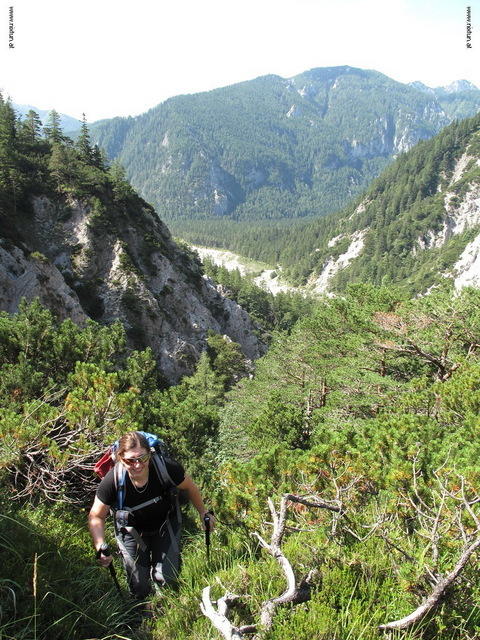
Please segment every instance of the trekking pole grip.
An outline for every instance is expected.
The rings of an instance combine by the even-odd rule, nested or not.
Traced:
[[[106,557],[110,556],[111,554],[108,544],[104,542],[100,547],[96,553],[96,556],[98,560],[102,555]]]
[[[211,518],[214,514],[213,511],[208,511],[204,514],[204,518],[203,518],[205,526],[207,531],[210,531],[210,522]]]

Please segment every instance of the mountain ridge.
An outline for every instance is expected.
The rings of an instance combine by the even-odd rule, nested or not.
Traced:
[[[179,235],[193,222],[207,220],[212,227],[212,241],[216,222],[223,220],[239,221],[274,220],[321,216],[340,210],[367,187],[396,156],[412,148],[419,140],[430,138],[456,118],[475,114],[480,108],[480,90],[435,94],[397,82],[378,72],[345,66],[316,68],[286,79],[276,75],[269,75],[201,93],[173,97],[135,118],[117,118],[92,125],[92,137],[109,155],[123,164],[132,183]]]

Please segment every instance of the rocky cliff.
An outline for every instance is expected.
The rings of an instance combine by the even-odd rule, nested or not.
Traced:
[[[239,343],[246,357],[252,360],[261,354],[262,346],[255,334],[255,328],[246,312],[231,300],[223,296],[211,281],[201,273],[199,264],[191,253],[174,243],[167,228],[159,221],[153,208],[137,198],[123,209],[105,197],[101,199],[68,195],[54,197],[50,194],[31,196],[29,215],[24,215],[16,228],[3,226],[0,236],[0,309],[14,313],[22,297],[30,300],[37,298],[61,318],[70,318],[81,325],[90,317],[101,323],[110,323],[119,318],[126,328],[132,346],[141,347],[150,346],[158,359],[159,366],[167,381],[174,382],[182,375],[191,372],[201,352],[205,348],[207,333],[211,331],[224,335]]]

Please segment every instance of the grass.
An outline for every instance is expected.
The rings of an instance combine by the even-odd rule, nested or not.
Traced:
[[[84,513],[71,512],[63,508],[27,507],[14,510],[4,503],[0,523],[0,545],[3,563],[0,584],[0,640],[219,640],[220,636],[200,610],[201,591],[206,586],[211,584],[213,600],[229,590],[242,598],[232,613],[233,624],[258,623],[262,602],[279,594],[285,589],[285,579],[276,561],[260,549],[254,539],[248,537],[242,529],[219,525],[212,537],[211,558],[207,563],[203,533],[195,529],[187,529],[184,536],[182,571],[177,589],[171,588],[151,597],[157,611],[155,620],[139,624],[131,601],[121,602],[106,570],[95,565]],[[272,628],[262,636],[262,640],[376,640],[383,637],[377,625],[409,613],[419,601],[419,596],[411,592],[392,568],[392,554],[380,541],[371,539],[365,543],[336,543],[319,530],[315,532],[293,533],[286,536],[284,550],[299,578],[314,566],[320,571],[310,601],[299,605],[279,607]],[[449,594],[441,608],[429,619],[411,631],[391,633],[389,640],[468,640],[479,637],[480,611],[477,603],[479,587],[467,594],[463,588]],[[123,577],[117,562],[118,573],[124,587]]]

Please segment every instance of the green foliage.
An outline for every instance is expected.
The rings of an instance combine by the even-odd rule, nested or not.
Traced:
[[[75,144],[62,132],[59,115],[56,111],[52,111],[48,122],[43,129],[43,138],[41,134],[40,118],[34,111],[30,111],[23,120],[17,119],[13,107],[0,96],[0,201],[2,205],[2,215],[15,228],[20,216],[28,216],[31,206],[29,201],[32,195],[40,194],[53,196],[63,194],[92,199],[94,214],[94,220],[98,221],[104,201],[108,196],[117,205],[127,205],[132,198],[141,203],[132,188],[125,179],[125,173],[118,163],[108,170],[103,156],[98,146],[91,144],[88,126],[84,117],[81,132]]]
[[[133,640],[135,620],[134,605],[120,603],[107,572],[96,566],[85,522],[85,511],[67,509],[64,505],[54,508],[45,506],[14,508],[8,503],[7,494],[1,491],[0,546],[2,553],[2,576],[0,580],[0,634],[2,638],[20,640],[82,640],[93,637],[106,640],[113,636]]]
[[[465,154],[473,158],[478,156],[480,119],[478,115],[470,119],[452,124],[431,140],[421,142],[407,153],[403,154],[376,179],[363,195],[339,213],[316,219],[242,222],[222,219],[217,221],[177,219],[170,223],[175,233],[193,243],[210,246],[227,247],[245,256],[262,260],[272,265],[281,264],[288,279],[295,283],[305,284],[310,277],[321,272],[326,262],[344,253],[352,241],[353,234],[366,231],[362,254],[338,273],[330,286],[341,291],[351,282],[370,282],[378,286],[385,284],[400,284],[411,294],[424,291],[438,282],[441,274],[451,270],[467,243],[477,235],[478,227],[451,237],[440,247],[431,246],[433,233],[440,232],[447,216],[445,205],[446,193],[453,193],[448,206],[457,207],[467,193],[480,179],[480,168],[472,161],[460,179],[451,185],[455,163]],[[332,238],[338,239],[332,247]]]
[[[197,364],[196,371],[193,376],[185,377],[179,384],[153,396],[153,405],[150,409],[151,420],[157,425],[156,432],[169,442],[176,456],[181,460],[188,461],[188,466],[196,476],[209,476],[212,471],[211,465],[215,453],[218,428],[218,409],[223,400],[225,379],[223,375],[217,375],[212,368],[207,352],[203,352]]]
[[[17,468],[16,490],[29,496],[39,478],[44,475],[42,490],[44,496],[84,502],[92,480],[85,472],[85,467],[114,435],[136,427],[145,428],[146,390],[157,387],[156,367],[151,352],[127,354],[123,327],[118,323],[105,328],[91,321],[82,329],[69,320],[59,323],[37,301],[28,305],[23,302],[17,315],[0,314],[0,397],[2,405],[0,412],[0,432],[3,442],[0,470],[4,479]],[[40,499],[43,494],[37,489],[31,498]]]
[[[125,169],[117,162],[113,162],[109,170],[109,176],[111,180],[114,195],[121,200],[129,199],[127,198],[132,195],[133,190],[127,179]]]
[[[265,330],[269,332],[274,330],[289,331],[298,319],[310,313],[314,305],[313,299],[294,293],[279,293],[275,295],[254,284],[253,276],[241,276],[239,269],[229,270],[224,267],[218,266],[208,259],[203,262],[205,273],[211,277],[214,281],[223,286],[225,295],[233,299],[248,312],[252,319],[256,322]]]
[[[228,389],[243,376],[247,373],[246,368],[245,359],[238,344],[225,337],[212,333],[207,339],[207,354],[211,366],[217,378],[222,381],[225,389]]]
[[[308,71],[287,81],[272,75],[208,92],[172,98],[136,118],[117,118],[95,124],[91,136],[114,158],[123,163],[132,182],[168,223],[184,217],[186,231],[189,221],[210,222],[203,232],[207,246],[214,246],[217,224],[222,226],[224,218],[243,221],[290,219],[321,216],[338,210],[359,193],[385,168],[396,152],[393,139],[403,137],[416,140],[429,138],[462,113],[464,118],[478,112],[479,92],[472,91],[469,96],[443,95],[438,99],[431,93],[395,82],[377,72],[345,67],[334,67]],[[448,116],[443,114],[440,104],[449,105]],[[226,195],[223,202],[214,193]]]
[[[277,442],[288,448],[323,445],[345,453],[355,451],[366,459],[370,467],[386,473],[400,462],[410,460],[417,443],[432,439],[437,443],[430,463],[438,464],[449,455],[453,440],[460,435],[452,427],[452,416],[444,418],[442,399],[450,387],[470,379],[477,361],[476,340],[480,330],[478,316],[479,296],[477,290],[466,290],[453,299],[448,289],[422,299],[404,301],[393,291],[358,285],[350,288],[346,298],[321,301],[313,314],[296,324],[290,335],[277,336],[268,354],[258,362],[255,378],[241,381],[231,392],[222,414],[220,429],[223,456],[248,456]],[[478,452],[475,443],[461,454],[463,463],[471,466]],[[467,424],[476,425],[472,410]],[[471,442],[471,432],[464,433]],[[474,401],[469,391],[467,397]]]
[[[194,374],[173,387],[161,389],[152,352],[125,352],[125,336],[121,326],[101,327],[92,322],[82,329],[68,321],[59,323],[37,303],[23,306],[17,316],[0,315],[1,481],[0,495],[11,495],[11,471],[23,469],[28,456],[41,445],[45,453],[37,460],[44,483],[52,470],[61,471],[62,500],[54,509],[44,506],[37,488],[35,509],[2,506],[0,544],[9,549],[0,588],[5,636],[28,640],[37,622],[37,638],[134,637],[125,618],[127,613],[108,591],[108,574],[92,564],[87,533],[80,514],[72,512],[61,502],[75,495],[69,475],[80,452],[89,452],[93,460],[103,444],[131,428],[143,428],[161,435],[201,483],[218,517],[217,531],[212,538],[212,561],[205,567],[201,532],[190,531],[184,547],[184,562],[178,591],[163,593],[164,611],[153,623],[152,637],[191,640],[214,632],[196,604],[206,583],[214,585],[212,598],[224,595],[216,581],[241,596],[242,605],[233,615],[238,624],[256,623],[262,602],[284,591],[284,578],[274,560],[260,552],[249,534],[254,530],[269,539],[267,499],[286,493],[313,495],[343,510],[342,514],[291,505],[283,549],[299,577],[316,566],[321,572],[307,604],[281,609],[266,636],[271,640],[343,637],[377,639],[378,625],[411,612],[430,591],[429,572],[446,574],[459,558],[465,537],[475,532],[476,501],[467,510],[461,506],[462,495],[474,500],[479,478],[480,293],[473,288],[453,297],[448,287],[427,297],[408,300],[397,290],[352,284],[344,297],[322,300],[287,332],[274,334],[270,351],[259,363],[254,377],[234,382],[242,367],[237,346],[212,333]],[[455,640],[476,636],[480,623],[479,613],[472,604],[479,596],[474,562],[464,567],[464,583],[449,590],[442,605],[405,638],[418,637]],[[29,589],[33,570],[32,538],[39,550],[36,601]],[[427,538],[430,508],[438,515],[438,544]],[[5,516],[16,539],[16,550],[10,549]],[[15,619],[12,592],[20,605]],[[66,579],[66,557],[71,571]]]
[[[298,508],[289,517],[289,527],[304,530],[286,536],[285,551],[301,574],[318,565],[322,576],[308,604],[282,612],[267,638],[377,638],[377,625],[410,612],[429,592],[428,575],[448,572],[460,555],[464,542],[475,530],[476,501],[469,509],[455,506],[461,496],[474,497],[479,478],[480,297],[476,289],[454,294],[447,286],[426,297],[410,300],[399,290],[344,280],[345,296],[313,302],[290,296],[273,298],[239,277],[208,265],[209,272],[247,306],[271,333],[271,350],[258,364],[254,376],[238,379],[246,372],[236,345],[213,333],[193,375],[165,390],[150,350],[128,352],[123,327],[59,322],[37,302],[22,305],[17,315],[0,314],[0,495],[3,500],[0,537],[6,559],[0,584],[1,634],[16,639],[44,638],[131,637],[120,606],[103,597],[108,575],[92,565],[83,514],[70,511],[65,502],[90,503],[95,485],[89,468],[107,442],[131,428],[142,428],[164,437],[210,498],[221,523],[213,541],[214,561],[206,569],[200,549],[201,535],[193,534],[186,543],[180,591],[166,594],[164,613],[155,621],[152,638],[193,639],[212,633],[196,604],[206,579],[213,584],[217,577],[234,592],[253,595],[236,615],[251,623],[263,601],[283,591],[283,579],[272,559],[264,559],[248,534],[255,529],[268,538],[266,498],[288,492],[315,495],[345,509],[342,518]],[[1,174],[2,222],[17,213],[28,214],[21,194],[43,181],[55,192],[82,194],[90,182],[91,226],[106,222],[105,198],[111,192],[117,207],[130,216],[133,199],[121,171],[105,171],[52,128],[49,141],[40,139],[33,119],[22,129],[12,119],[9,105],[0,103],[0,149],[8,169]],[[427,145],[405,157],[375,184],[384,208],[373,204],[357,214],[361,224],[372,224],[380,232],[366,243],[379,267],[362,281],[390,280],[388,247],[407,254],[423,224],[439,224],[437,171],[451,171],[455,156],[448,157],[449,144],[462,152],[477,124],[473,122],[452,127],[437,144],[438,157],[432,159]],[[414,632],[426,638],[458,640],[479,635],[478,582],[472,562],[465,569],[464,582],[447,592],[443,604]],[[314,250],[339,219],[299,227],[288,250],[297,278],[303,278],[322,256]],[[438,514],[438,543],[424,543],[427,521],[415,507],[421,501]],[[313,233],[308,262],[295,261],[296,244],[307,231]],[[399,214],[407,207],[420,221],[408,243],[407,224]],[[185,249],[182,260],[197,278],[201,272],[193,254]],[[388,182],[396,179],[402,186],[401,193],[389,194]],[[271,171],[273,181],[288,180],[288,172]],[[34,563],[38,570],[36,597],[31,590]],[[146,254],[159,248],[145,235]],[[382,223],[389,223],[391,236],[381,234]],[[18,509],[9,504],[12,494],[20,500]],[[146,204],[141,214],[146,220],[152,211]],[[438,485],[449,489],[439,500]],[[192,176],[203,168],[192,163]]]

